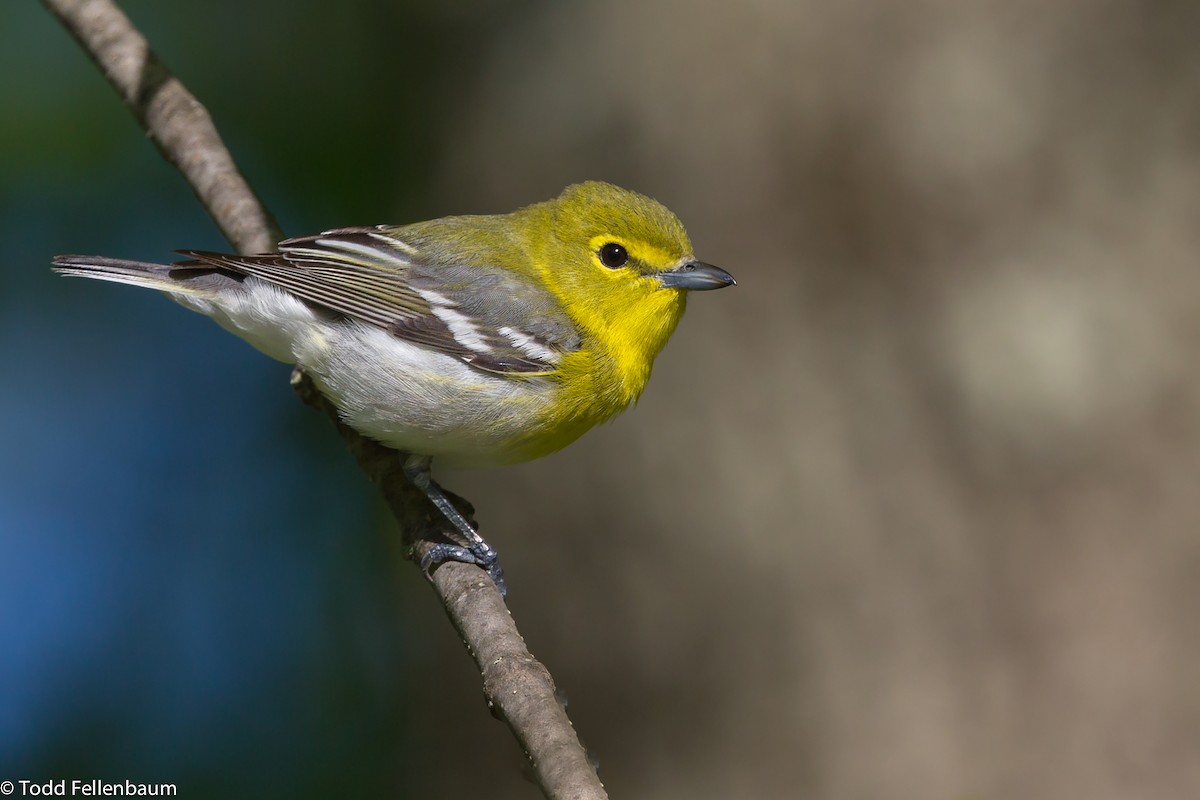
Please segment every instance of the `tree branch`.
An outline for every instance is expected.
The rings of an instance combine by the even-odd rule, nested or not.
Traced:
[[[242,255],[273,251],[282,234],[232,160],[206,110],[160,63],[141,34],[111,0],[42,0],[97,64],[168,161],[178,168],[233,247]],[[526,752],[544,794],[551,799],[602,800],[606,794],[556,694],[550,672],[531,656],[492,580],[478,567],[449,561],[435,570],[430,579],[447,613],[481,670],[484,692],[494,712],[506,722]],[[335,408],[298,369],[293,374],[293,387],[306,403],[324,412],[335,424],[363,471],[381,490],[417,562],[434,540],[438,540],[446,523],[423,495],[404,478],[398,453],[364,437],[342,423]]]

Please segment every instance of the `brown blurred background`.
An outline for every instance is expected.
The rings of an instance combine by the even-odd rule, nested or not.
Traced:
[[[1200,6],[1190,2],[756,2],[717,4],[654,1],[556,5],[517,25],[495,46],[461,108],[460,132],[436,184],[448,199],[467,191],[497,205],[518,187],[546,196],[567,176],[601,174],[651,191],[682,215],[702,256],[737,275],[737,289],[696,298],[636,412],[566,453],[501,479],[462,478],[494,537],[508,546],[515,614],[562,683],[614,796],[668,798],[1179,798],[1200,796],[1200,373],[1196,368],[1200,183]],[[522,494],[562,500],[493,512],[517,480]],[[535,594],[521,587],[528,573],[559,577]],[[464,778],[461,797],[487,793]]]
[[[216,117],[271,199],[296,185],[326,185],[325,203],[281,213],[314,228],[513,208],[592,177],[653,194],[682,217],[701,257],[733,272],[740,286],[695,298],[638,408],[556,456],[510,470],[440,476],[476,505],[484,534],[501,550],[511,586],[510,606],[532,649],[554,673],[613,798],[704,800],[723,798],[1018,798],[1200,798],[1200,371],[1197,365],[1200,224],[1200,4],[1125,0],[1062,0],[1058,2],[757,0],[734,3],[578,0],[569,3],[365,4],[354,20],[379,32],[364,42],[302,3],[307,28],[259,21],[263,48],[297,47],[274,71],[266,63]],[[401,663],[377,658],[375,680],[408,697],[405,784],[415,797],[536,797],[504,727],[488,719],[470,662],[413,570],[387,564],[380,603],[406,638],[430,649]],[[322,63],[370,85],[374,100],[336,116],[368,140],[304,168],[256,154],[271,137],[318,151],[339,84],[313,86]],[[154,3],[131,4],[203,100],[214,51],[182,55],[189,24],[165,18]],[[334,174],[369,172],[362,160],[413,129],[426,131],[419,160],[377,156],[376,194],[337,195]],[[355,47],[410,59],[393,71],[354,75]],[[429,95],[414,99],[407,82],[429,52]],[[322,102],[266,101],[290,80]]]

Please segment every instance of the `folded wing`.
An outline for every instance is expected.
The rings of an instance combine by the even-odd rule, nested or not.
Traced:
[[[495,266],[466,264],[435,264],[384,226],[342,229],[281,242],[279,254],[241,256],[199,251],[179,251],[190,259],[173,265],[176,270],[219,268],[268,282],[314,305],[384,329],[398,338],[454,356],[477,368],[494,373],[532,375],[552,373],[563,355],[581,347],[578,331],[549,291],[522,276]]]

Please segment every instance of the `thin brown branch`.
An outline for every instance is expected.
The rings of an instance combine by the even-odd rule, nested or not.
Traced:
[[[159,62],[140,33],[111,0],[42,0],[99,66],[167,160],[177,167],[234,248],[241,253],[271,252],[282,236],[274,221],[235,166],[206,110]],[[550,672],[530,655],[494,583],[478,567],[449,561],[432,572],[431,580],[447,613],[480,668],[486,697],[498,716],[504,719],[528,755],[543,793],[551,799],[596,800],[608,798],[556,695]],[[306,403],[322,411],[333,421],[365,473],[378,486],[418,561],[445,522],[419,491],[404,479],[398,453],[362,436],[340,422],[336,410],[298,369],[293,376],[293,386]]]

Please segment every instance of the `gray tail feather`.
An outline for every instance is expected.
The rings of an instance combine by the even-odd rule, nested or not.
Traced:
[[[211,299],[224,293],[241,291],[244,276],[230,273],[222,269],[203,265],[196,268],[187,263],[168,265],[95,256],[60,255],[53,259],[53,270],[65,275],[83,277],[145,287],[167,292],[175,296],[184,295]]]
[[[162,290],[175,291],[186,291],[185,287],[181,287],[169,275],[171,268],[166,265],[96,256],[60,255],[53,259],[53,270],[65,275],[84,277],[129,284]]]
[[[152,277],[165,278],[170,268],[166,265],[97,256],[61,255],[53,257],[53,271],[65,274],[99,278],[106,275],[136,277]]]

